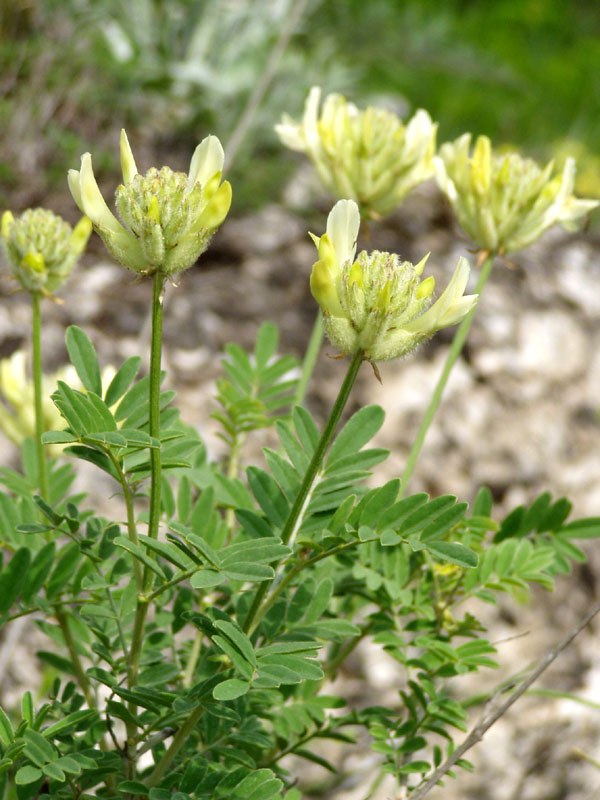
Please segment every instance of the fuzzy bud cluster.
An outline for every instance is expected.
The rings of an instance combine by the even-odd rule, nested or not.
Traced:
[[[70,274],[87,243],[91,230],[90,220],[84,217],[74,229],[59,216],[44,208],[27,209],[16,219],[10,211],[3,212],[0,229],[0,237],[8,266],[12,275],[25,290],[32,292],[42,291],[48,293],[55,291]]]
[[[227,215],[231,202],[231,185],[226,181],[221,183],[224,152],[216,136],[207,136],[194,152],[188,174],[176,172],[167,167],[149,169],[145,175],[139,175],[125,132],[121,132],[121,159],[123,182],[116,191],[116,206],[121,222],[112,214],[101,195],[94,176],[90,153],[83,154],[80,171],[69,170],[69,186],[77,204],[89,217],[108,250],[123,265],[139,273],[146,274],[160,272],[166,275],[173,275],[191,266],[205,250],[212,235]]]
[[[302,120],[298,123],[285,114],[276,130],[285,145],[308,155],[327,189],[338,198],[352,198],[365,216],[380,217],[393,211],[413,187],[432,176],[437,128],[425,110],[419,110],[405,126],[397,115],[382,108],[370,107],[362,111],[339,94],[328,94],[319,115],[320,87],[313,87],[308,95]]]
[[[372,361],[386,360],[406,355],[437,330],[459,322],[475,305],[478,296],[463,296],[469,276],[469,268],[465,259],[460,259],[449,285],[437,301],[431,305],[434,288],[433,276],[420,280],[428,256],[415,265],[400,259],[397,255],[378,251],[362,252],[355,258],[360,219],[357,205],[352,200],[342,200],[337,203],[329,214],[326,233],[320,237],[312,237],[318,249],[319,259],[313,266],[311,277],[311,291],[323,310],[325,329],[330,340],[346,354],[361,352]]]

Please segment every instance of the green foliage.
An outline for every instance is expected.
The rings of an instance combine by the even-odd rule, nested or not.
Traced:
[[[572,540],[600,536],[600,519],[567,521],[571,505],[563,498],[553,502],[547,493],[496,522],[489,491],[481,490],[471,508],[450,494],[432,498],[423,492],[399,499],[399,480],[367,488],[365,481],[389,452],[368,446],[385,418],[380,406],[361,407],[341,428],[313,480],[291,536],[286,533],[300,487],[321,438],[318,426],[306,408],[295,407],[290,418],[282,417],[296,386],[287,376],[296,362],[276,356],[277,332],[271,324],[262,326],[252,355],[230,345],[218,393],[224,441],[238,454],[246,433],[275,424],[281,447],[265,450],[265,467],[250,466],[243,482],[230,464],[209,464],[199,436],[182,425],[170,405],[174,393],[162,391],[160,439],[148,435],[147,378],[138,379],[139,358],[126,360],[102,396],[96,352],[83,330],[67,330],[68,351],[85,388],[80,392],[61,382],[53,398],[65,420],[66,429],[45,434],[45,441],[67,443],[66,455],[90,461],[117,481],[132,515],[127,528],[96,515],[81,496],[68,495],[73,472],[55,464],[50,471],[52,495],[48,502],[35,494],[36,473],[29,444],[24,451],[25,475],[4,469],[0,502],[5,560],[0,575],[0,617],[4,622],[31,613],[50,643],[36,655],[58,676],[45,703],[37,707],[28,693],[20,709],[0,710],[0,787],[15,783],[20,800],[44,795],[57,800],[85,793],[112,798],[113,792],[164,800],[176,793],[179,798],[300,798],[280,760],[290,752],[333,773],[337,766],[322,753],[322,739],[351,744],[363,729],[386,771],[417,785],[453,750],[455,733],[466,730],[468,701],[462,704],[452,692],[453,677],[498,666],[498,655],[477,618],[461,608],[468,599],[494,603],[500,592],[524,601],[533,582],[551,590],[557,576],[584,557]],[[346,698],[322,693],[324,681],[334,677],[350,651],[368,637],[404,670],[395,705],[346,708]],[[163,483],[161,517],[166,532],[156,539],[143,533],[133,508],[149,473],[149,451],[159,448],[170,479]],[[139,655],[139,672],[133,680],[128,665],[140,602],[151,609]],[[153,767],[124,761],[119,754],[124,724],[134,754],[151,751]],[[187,725],[185,740],[164,773],[157,766],[169,755],[164,739]],[[133,574],[146,582],[140,595]]]

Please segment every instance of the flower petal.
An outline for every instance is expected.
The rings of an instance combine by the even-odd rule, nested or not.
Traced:
[[[327,234],[333,246],[340,266],[348,261],[353,262],[355,257],[358,236],[360,225],[360,216],[357,204],[352,200],[339,200],[329,214],[327,222]]]
[[[224,150],[218,138],[213,135],[209,135],[197,146],[191,160],[188,176],[188,188],[197,183],[204,185],[218,172],[222,172],[224,160]]]
[[[122,172],[123,176],[124,184],[130,183],[138,172],[125,129],[122,129],[120,136],[120,155]]]
[[[88,216],[94,225],[105,228],[117,234],[124,233],[126,231],[109,209],[105,202],[99,189],[93,172],[91,154],[86,152],[82,157],[79,185],[81,203],[83,212]],[[74,194],[74,199],[77,200]]]

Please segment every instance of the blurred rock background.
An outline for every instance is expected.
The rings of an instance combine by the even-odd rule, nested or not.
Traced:
[[[306,231],[322,232],[331,203],[303,158],[284,152],[271,128],[283,110],[298,116],[310,84],[343,92],[360,104],[379,100],[407,115],[424,106],[440,124],[440,143],[467,130],[490,135],[495,143],[516,146],[541,160],[574,154],[579,160],[578,193],[600,197],[600,9],[596,2],[448,0],[346,2],[149,0],[0,0],[0,209],[45,205],[74,222],[78,214],[66,189],[65,174],[90,149],[101,187],[110,193],[118,182],[118,130],[126,126],[140,169],[162,162],[184,170],[195,145],[208,131],[240,142],[228,175],[234,187],[234,209],[200,264],[181,276],[180,288],[168,288],[165,317],[165,364],[185,421],[200,428],[214,459],[222,454],[211,414],[223,345],[231,339],[250,346],[260,323],[268,318],[280,325],[281,349],[301,356],[317,310],[307,285],[315,250]],[[576,515],[600,515],[600,225],[597,212],[588,231],[573,235],[555,228],[508,264],[498,261],[411,484],[413,491],[452,492],[469,501],[483,483],[492,489],[499,515],[545,491],[570,497]],[[430,793],[432,798],[493,800],[591,800],[600,795],[600,752],[600,709],[562,698],[528,697],[471,754],[477,771]],[[65,362],[64,328],[73,322],[87,329],[105,366],[144,350],[148,329],[148,286],[108,260],[94,238],[82,264],[61,293],[65,305],[45,304],[45,367],[49,373]],[[585,612],[599,591],[600,552],[591,544],[588,563],[560,581],[555,595],[535,594],[528,608],[506,603],[485,613],[505,669],[486,678],[488,686],[522,669],[556,643]],[[382,386],[364,366],[352,402],[380,402],[388,415],[379,441],[393,452],[376,476],[379,481],[400,474],[428,395],[441,369],[453,331],[448,329],[405,361],[381,365]],[[442,287],[469,246],[432,181],[419,188],[359,246],[393,251],[414,262],[431,250],[430,269]],[[541,684],[600,704],[599,623],[584,633]],[[402,675],[370,646],[363,647],[340,678],[352,703],[395,702]],[[365,800],[377,759],[366,746],[339,757],[340,779],[329,784],[320,770],[309,774],[310,797]],[[0,358],[28,345],[29,303],[3,279],[0,309]],[[3,701],[40,679],[31,642],[14,642],[2,685]],[[345,366],[328,358],[325,346],[306,402],[317,415],[325,411],[340,382]],[[272,79],[244,134],[238,123],[266,69]],[[91,497],[104,503],[115,489],[94,476]],[[282,33],[290,36],[278,62],[269,60]],[[379,800],[397,795],[385,783],[370,796]],[[250,455],[259,454],[263,439],[250,440]],[[19,456],[5,445],[14,465]]]

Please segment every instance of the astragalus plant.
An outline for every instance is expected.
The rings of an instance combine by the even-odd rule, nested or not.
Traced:
[[[467,727],[467,706],[454,691],[453,678],[497,666],[497,654],[475,612],[478,602],[495,602],[499,592],[525,599],[533,583],[548,589],[583,556],[572,540],[600,535],[598,519],[569,521],[570,503],[547,494],[499,519],[483,486],[471,505],[451,495],[406,494],[407,476],[378,483],[376,469],[389,451],[368,445],[383,423],[384,410],[369,404],[341,422],[348,399],[362,365],[377,397],[377,362],[407,356],[440,328],[459,324],[465,336],[480,290],[466,294],[470,265],[461,257],[444,291],[434,300],[434,278],[422,278],[427,254],[415,265],[393,253],[357,249],[361,213],[372,217],[389,212],[414,182],[431,175],[435,128],[424,114],[404,128],[378,111],[359,112],[337,97],[326,102],[322,120],[316,121],[317,94],[312,93],[301,129],[286,121],[281,136],[295,147],[303,142],[331,190],[341,194],[320,234],[310,282],[328,337],[349,366],[323,427],[298,400],[297,361],[278,352],[278,331],[267,321],[261,325],[252,353],[230,344],[217,387],[217,420],[229,453],[222,462],[211,462],[199,434],[180,419],[161,369],[163,289],[199,258],[228,214],[232,187],[222,180],[223,151],[217,137],[209,136],[196,148],[188,175],[163,167],[140,174],[124,131],[121,138],[122,183],[115,192],[116,217],[98,189],[89,153],[68,177],[74,200],[86,217],[73,234],[48,211],[3,217],[2,235],[8,268],[34,300],[33,324],[35,437],[23,444],[23,472],[7,468],[0,473],[0,531],[4,560],[0,578],[0,620],[4,626],[29,616],[49,641],[36,657],[45,672],[44,689],[24,692],[21,704],[0,709],[0,797],[6,800],[113,798],[164,800],[297,800],[311,795],[303,780],[303,760],[336,774],[336,749],[370,745],[378,757],[378,775],[395,775],[400,792],[422,797],[454,765],[470,768],[454,741]],[[78,382],[59,380],[51,398],[63,421],[44,431],[40,298],[55,289],[53,277],[66,277],[92,226],[120,264],[147,280],[152,323],[149,374],[141,374],[141,356],[130,357],[104,382],[94,347],[84,330],[71,325],[65,339]],[[483,143],[456,174],[441,150],[439,172],[470,225],[471,236],[491,229],[483,208],[491,191],[495,231],[510,230],[511,239],[477,239],[488,274],[492,255],[531,229],[590,210],[593,204],[570,200],[569,171],[560,186],[535,173],[536,200],[529,190],[521,221],[509,194],[522,172],[512,156],[496,169]],[[403,676],[393,703],[351,702],[331,683],[355,648],[367,638],[401,666]],[[73,486],[79,460],[90,462],[114,482],[116,518],[101,516]],[[264,448],[264,460],[243,469],[246,435],[273,426],[279,444]],[[441,397],[442,383],[430,403],[429,423]],[[320,342],[316,337],[306,358],[314,360]],[[45,450],[50,445],[64,448],[52,459]],[[514,215],[503,229],[503,208]],[[424,438],[417,434],[413,464]],[[342,175],[330,166],[338,155]]]

